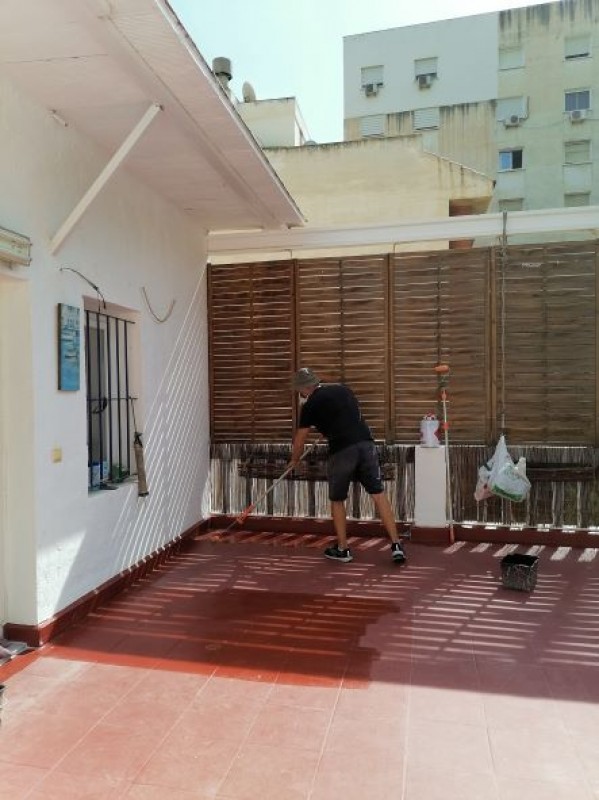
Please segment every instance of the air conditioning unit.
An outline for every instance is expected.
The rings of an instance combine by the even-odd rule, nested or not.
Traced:
[[[0,228],[0,262],[5,262],[11,266],[29,266],[31,261],[31,242],[29,238],[25,236],[4,228]]]
[[[366,96],[374,96],[378,94],[379,85],[376,83],[370,83],[363,86]]]
[[[522,121],[522,119],[519,115],[513,114],[503,120],[505,127],[516,127],[520,125]]]
[[[577,109],[569,112],[570,122],[580,122],[587,118],[588,109]]]
[[[430,88],[432,85],[435,76],[432,74],[422,74],[417,76],[418,85],[420,89]]]

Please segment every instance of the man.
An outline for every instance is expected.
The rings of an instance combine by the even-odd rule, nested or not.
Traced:
[[[301,457],[311,428],[316,428],[329,442],[328,478],[332,517],[337,539],[337,545],[325,549],[325,556],[336,561],[350,562],[354,559],[347,544],[345,503],[352,480],[358,480],[372,498],[385,529],[391,540],[391,551],[393,562],[404,563],[406,558],[398,537],[394,515],[387,497],[384,493],[377,450],[370,429],[362,418],[358,402],[352,391],[344,384],[322,384],[312,369],[302,368],[294,376],[293,386],[305,400],[300,413],[299,425],[293,440],[291,465],[296,467]]]

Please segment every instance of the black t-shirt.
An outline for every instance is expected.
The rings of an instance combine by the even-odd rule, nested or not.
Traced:
[[[341,384],[320,384],[310,395],[301,409],[299,423],[300,428],[314,427],[329,440],[329,453],[335,453],[352,444],[362,441],[368,441],[373,439],[370,429],[362,418],[356,397],[349,388]]]

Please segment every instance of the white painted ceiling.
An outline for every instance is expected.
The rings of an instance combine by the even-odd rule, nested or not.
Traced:
[[[29,96],[90,138],[105,151],[108,160],[153,102],[163,108],[128,156],[123,166],[193,217],[202,229],[209,231],[286,228],[304,224],[301,214],[166,0],[0,0],[0,69]]]

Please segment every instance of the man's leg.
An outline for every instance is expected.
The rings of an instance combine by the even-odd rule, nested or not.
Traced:
[[[330,498],[331,514],[337,539],[337,547],[328,547],[325,551],[325,556],[332,559],[347,562],[354,560],[347,546],[345,499],[347,495],[357,459],[357,450],[355,444],[329,457],[328,466],[329,498]]]
[[[395,518],[390,504],[388,498],[384,492],[377,494],[372,494],[371,496],[384,527],[392,542],[399,542]]]
[[[345,501],[331,501],[331,512],[339,549],[345,550],[347,547],[346,519]]]
[[[405,563],[406,557],[399,539],[394,515],[391,506],[387,497],[384,493],[378,493],[371,496],[387,533],[391,540],[391,550],[392,560],[397,563]]]

